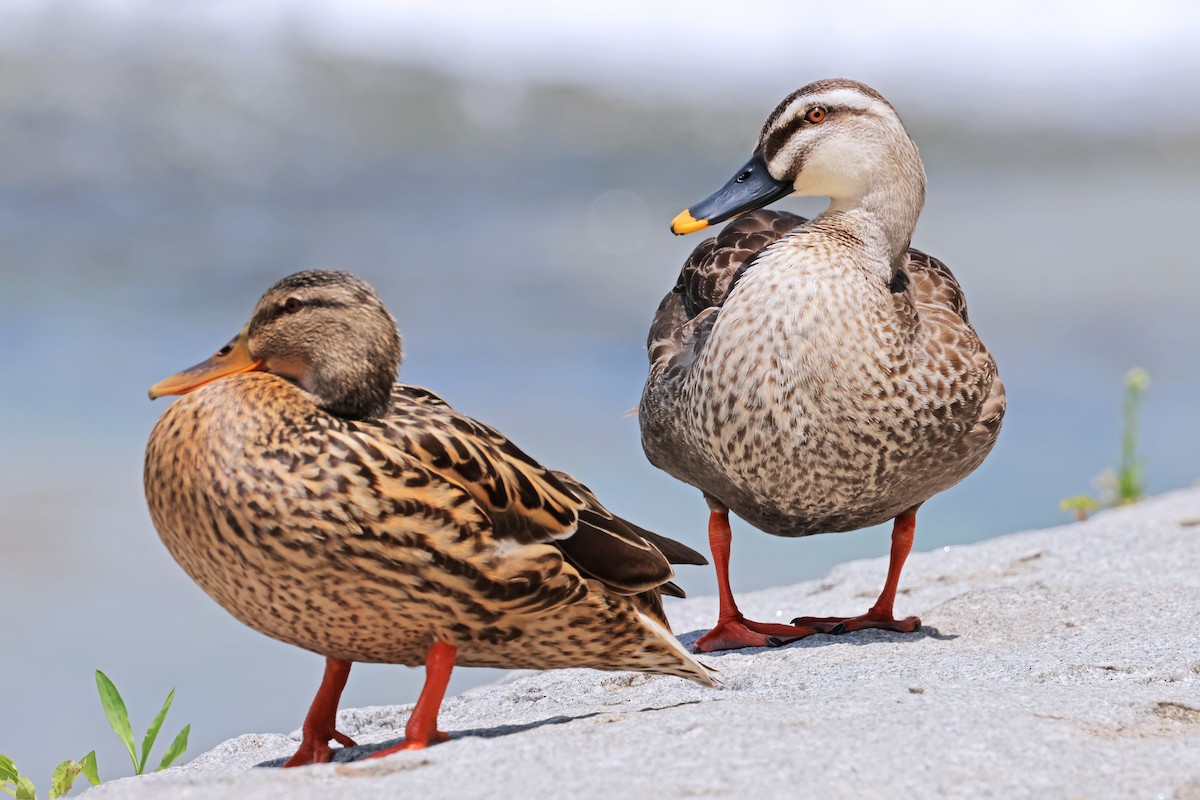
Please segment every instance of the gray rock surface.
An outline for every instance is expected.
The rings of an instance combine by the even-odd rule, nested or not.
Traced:
[[[327,798],[686,797],[1043,797],[1200,799],[1200,491],[1190,489],[1098,515],[1086,522],[912,556],[904,574],[896,612],[920,615],[926,627],[915,636],[868,631],[810,638],[778,649],[747,650],[701,657],[719,671],[722,688],[706,690],[679,679],[582,670],[513,673],[505,681],[446,699],[440,725],[454,737],[447,744],[377,760],[293,769],[253,768],[293,752],[298,735],[254,734],[232,739],[186,765],[149,776],[114,781],[87,792],[88,800],[159,798]],[[821,580],[740,597],[746,615],[763,620],[864,611],[881,587],[887,562],[876,559],[842,565]],[[400,738],[410,706],[345,710],[338,727],[365,745],[339,754],[353,757]],[[674,627],[689,644],[715,619],[716,598],[696,598],[671,607]],[[779,540],[780,557],[803,558],[804,542]]]

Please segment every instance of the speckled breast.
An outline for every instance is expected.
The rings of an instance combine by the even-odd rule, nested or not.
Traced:
[[[818,276],[763,271],[756,281],[748,278],[723,309],[682,393],[695,453],[705,465],[703,489],[755,526],[772,533],[794,536],[856,529],[883,522],[958,481],[977,466],[986,452],[963,459],[962,441],[978,413],[981,391],[969,398],[942,396],[926,391],[931,383],[948,382],[939,365],[919,357],[923,349],[911,302],[860,278],[851,271]]]
[[[321,510],[321,455],[272,437],[280,415],[304,414],[300,407],[277,406],[280,378],[257,373],[207,385],[174,401],[151,434],[145,461],[145,489],[151,517],[165,545],[184,570],[203,590],[240,621],[269,636],[321,654],[353,660],[419,664],[432,637],[429,624],[393,585],[389,597],[347,558],[337,534],[336,507]],[[289,423],[303,427],[304,419],[290,418]]]

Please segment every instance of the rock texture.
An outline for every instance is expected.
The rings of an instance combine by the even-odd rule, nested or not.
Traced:
[[[920,614],[926,627],[915,636],[869,631],[837,636],[816,636],[775,650],[748,650],[702,657],[719,672],[722,688],[705,690],[681,679],[579,670],[515,673],[504,681],[446,700],[441,723],[454,737],[449,743],[380,760],[283,770],[253,767],[288,756],[298,744],[295,736],[256,733],[231,740],[184,766],[150,776],[114,781],[87,792],[88,800],[200,798],[307,798],[702,797],[1048,797],[1200,799],[1200,490],[1174,493],[1082,523],[911,556],[896,611]],[[822,580],[742,596],[743,610],[754,618],[788,620],[798,614],[858,613],[872,602],[887,565],[877,559],[841,565]],[[346,710],[338,726],[364,745],[338,754],[353,757],[400,738],[409,706]],[[693,642],[716,615],[716,598],[700,598],[675,604],[670,615],[684,642]],[[804,542],[778,541],[780,557],[803,559]]]

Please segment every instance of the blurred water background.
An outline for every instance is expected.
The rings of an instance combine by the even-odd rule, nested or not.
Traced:
[[[296,729],[320,679],[321,659],[246,630],[205,597],[169,558],[148,521],[141,490],[142,447],[164,404],[145,400],[149,384],[208,355],[240,328],[261,291],[282,275],[311,266],[348,269],[372,280],[401,323],[408,354],[403,379],[433,387],[459,408],[497,426],[539,459],[584,478],[615,511],[704,549],[706,509],[698,494],[647,465],[628,409],[636,405],[645,373],[644,336],[651,314],[699,237],[671,238],[666,226],[676,212],[720,185],[747,156],[763,117],[786,93],[815,78],[844,75],[870,82],[897,106],[923,150],[930,196],[913,243],[947,261],[967,289],[974,323],[998,359],[1011,402],[1000,445],[976,475],[924,507],[916,547],[929,550],[1066,520],[1058,499],[1082,491],[1116,456],[1122,374],[1139,364],[1152,375],[1141,431],[1149,486],[1160,492],[1199,478],[1200,276],[1194,242],[1200,207],[1200,11],[1183,3],[1022,2],[987,8],[944,1],[912,4],[670,3],[649,10],[630,0],[593,7],[460,3],[11,0],[0,7],[0,579],[0,748],[43,785],[53,764],[98,746],[102,776],[128,771],[96,701],[92,670],[102,667],[124,690],[139,732],[172,686],[179,691],[164,737],[191,721],[193,755],[239,732]],[[732,579],[739,592],[816,577],[839,561],[887,552],[886,529],[796,541],[770,537],[736,526]],[[358,666],[344,698],[348,706],[413,701],[422,676],[417,669]],[[709,569],[686,569],[678,580],[693,595],[715,591]],[[459,670],[451,692],[493,678],[487,671]],[[781,206],[815,214],[820,202],[791,200]]]

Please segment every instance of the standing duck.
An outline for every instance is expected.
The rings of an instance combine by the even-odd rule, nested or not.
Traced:
[[[697,651],[776,645],[818,632],[836,633],[871,628],[913,633],[921,627],[918,617],[894,618],[893,605],[900,573],[913,541],[916,511],[925,500],[959,482],[981,464],[999,435],[1006,397],[993,360],[969,322],[963,292],[945,264],[908,246],[925,197],[925,174],[917,149],[894,109],[878,92],[854,80],[817,81],[791,94],[767,117],[750,160],[720,190],[675,217],[672,232],[686,234],[734,217],[739,218],[694,250],[656,314],[648,338],[650,369],[639,410],[643,447],[651,463],[703,491],[710,508],[709,537],[719,584],[720,620],[697,644]],[[766,532],[785,537],[848,531],[894,520],[889,571],[880,598],[866,613],[852,617],[798,617],[789,625],[752,622],[740,614],[729,586],[730,511]],[[791,194],[830,197],[829,208],[813,219],[760,208]]]
[[[329,740],[355,744],[335,728],[336,710],[352,661],[426,666],[427,678],[401,744],[374,755],[445,741],[436,719],[453,664],[508,668],[585,667],[678,675],[711,686],[711,676],[672,636],[661,605],[661,592],[677,594],[670,563],[707,563],[700,554],[610,514],[587,488],[567,474],[546,470],[495,430],[459,413],[430,391],[394,382],[403,351],[396,324],[371,286],[347,272],[307,271],[282,279],[263,295],[243,331],[209,360],[154,385],[149,396],[184,395],[167,409],[148,440],[144,478],[151,519],[168,549],[194,581],[237,619],[264,634],[326,656],[325,678],[303,724],[303,741],[287,766],[330,760]]]

